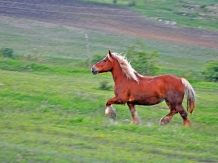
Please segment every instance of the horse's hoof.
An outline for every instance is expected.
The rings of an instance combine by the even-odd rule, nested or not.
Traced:
[[[141,121],[139,117],[132,119],[131,124],[138,125],[142,124],[141,123]]]
[[[135,125],[139,125],[141,123],[138,121],[131,121],[131,124]]]
[[[115,109],[112,108],[110,112],[110,118],[114,120],[116,120],[116,114]]]
[[[186,120],[185,122],[184,120],[184,127],[191,127],[191,121],[190,120]]]
[[[164,126],[170,123],[171,122],[171,118],[170,118],[166,116],[164,118],[163,116],[160,120],[160,125],[163,126]]]
[[[116,120],[116,114],[115,110],[112,106],[108,106],[108,108],[107,106],[105,112],[106,116],[107,116],[112,119],[115,120]]]

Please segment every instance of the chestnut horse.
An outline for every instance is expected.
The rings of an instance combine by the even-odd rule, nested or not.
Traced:
[[[184,123],[184,126],[190,126],[191,124],[187,113],[184,109],[182,105],[185,92],[187,97],[187,111],[191,113],[194,111],[195,105],[195,91],[187,80],[183,78],[181,78],[171,75],[152,76],[152,77],[143,76],[136,72],[124,57],[117,54],[109,52],[109,53],[105,58],[94,65],[91,69],[93,74],[101,73],[111,71],[115,85],[114,88],[115,97],[112,98],[107,101],[106,106],[105,114],[109,117],[115,120],[116,116],[115,110],[110,106],[113,104],[123,104],[127,103],[132,116],[132,124],[139,124],[140,122],[137,112],[136,113],[135,105],[154,105],[159,103],[165,100],[166,103],[170,110],[170,113],[160,119],[160,124],[165,125],[171,122],[173,116],[177,113],[179,113],[183,119]]]

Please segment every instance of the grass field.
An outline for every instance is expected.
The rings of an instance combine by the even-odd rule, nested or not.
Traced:
[[[138,126],[129,124],[130,114],[127,106],[116,105],[117,115],[117,121],[112,123],[104,114],[105,102],[113,96],[113,90],[103,90],[99,89],[100,82],[107,81],[113,85],[110,73],[94,76],[84,64],[87,57],[84,33],[89,33],[90,50],[92,54],[106,54],[108,49],[118,52],[125,52],[126,48],[134,44],[138,39],[120,35],[115,35],[76,28],[69,28],[52,24],[35,21],[5,17],[1,17],[0,26],[0,48],[7,47],[12,48],[16,55],[16,59],[0,58],[0,162],[67,162],[108,163],[115,162],[119,163],[154,162],[176,162],[217,162],[218,158],[218,105],[217,101],[218,93],[218,84],[201,80],[201,72],[205,63],[212,59],[218,59],[217,49],[204,48],[174,44],[165,42],[139,39],[147,45],[148,50],[157,50],[160,56],[159,62],[162,69],[160,73],[170,73],[180,76],[186,75],[196,92],[197,96],[197,107],[193,115],[189,115],[192,122],[192,128],[183,128],[180,115],[175,115],[171,124],[163,127],[159,127],[159,119],[168,113],[168,109],[164,103],[154,106],[141,106],[137,108],[142,124]],[[31,61],[27,56],[34,56]]]
[[[125,122],[122,120],[130,119],[130,115],[127,106],[116,106],[118,118],[116,123],[112,123],[104,115],[104,104],[106,100],[113,96],[112,91],[107,91],[99,90],[98,86],[100,81],[105,80],[111,81],[110,75],[104,75],[94,76],[86,69],[65,68],[64,70],[60,69],[55,72],[38,70],[32,69],[32,71],[24,72],[0,70],[1,74],[1,83],[0,120],[1,128],[0,141],[1,139],[0,158],[0,162],[158,162],[216,162],[218,150],[217,130],[218,118],[216,97],[218,89],[217,84],[204,82],[191,82],[198,95],[197,103],[198,105],[194,114],[190,117],[193,123],[192,128],[186,128],[182,127],[182,120],[179,115],[175,116],[173,121],[170,125],[163,127],[159,127],[159,119],[169,112],[164,103],[153,107],[138,107],[138,111],[143,124],[139,126],[135,126]]]

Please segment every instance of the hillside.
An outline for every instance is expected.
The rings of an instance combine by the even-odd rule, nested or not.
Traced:
[[[109,33],[128,35],[132,37],[143,38],[155,40],[159,40],[166,41],[188,45],[200,46],[205,47],[217,48],[218,42],[218,33],[205,30],[186,28],[182,28],[170,25],[159,23],[154,23],[143,18],[143,16],[136,12],[124,7],[83,2],[74,0],[59,1],[57,0],[46,1],[38,0],[32,0],[34,1],[26,0],[17,1],[15,0],[11,0],[7,1],[0,1],[0,14],[3,15],[16,17],[21,18],[25,18],[33,20],[38,20],[46,22],[80,28],[87,29],[97,30]]]

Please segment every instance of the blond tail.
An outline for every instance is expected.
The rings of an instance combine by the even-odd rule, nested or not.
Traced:
[[[196,98],[195,92],[193,88],[189,82],[185,79],[183,78],[181,78],[181,80],[185,88],[185,93],[187,96],[187,111],[191,113],[193,112],[196,106],[196,100],[195,96]]]

